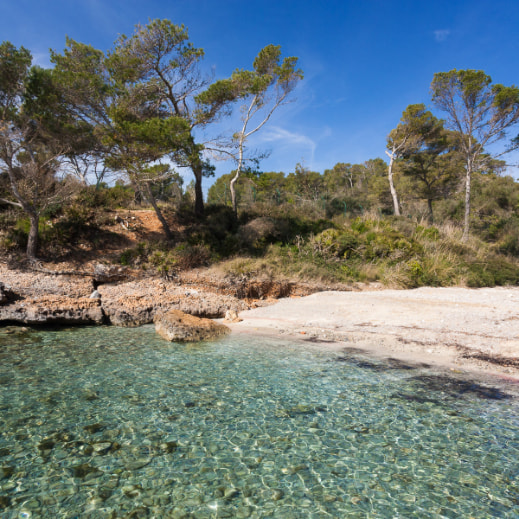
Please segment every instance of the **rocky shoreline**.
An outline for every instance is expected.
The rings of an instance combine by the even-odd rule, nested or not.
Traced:
[[[345,347],[419,363],[441,364],[456,369],[501,373],[519,381],[519,287],[477,289],[455,288],[426,288],[411,290],[375,290],[381,287],[329,287],[268,280],[226,279],[208,272],[192,271],[177,279],[168,280],[140,274],[115,267],[98,268],[95,275],[54,274],[9,268],[0,265],[0,327],[7,331],[8,325],[111,325],[129,327],[151,324],[167,312],[180,311],[195,317],[216,319],[231,315],[236,318],[224,320],[235,333],[265,334],[291,337],[320,344],[324,347]]]
[[[152,323],[156,315],[174,309],[194,316],[211,318],[224,317],[228,309],[237,312],[250,308],[251,303],[230,294],[222,294],[211,288],[187,286],[177,281],[169,281],[152,277],[140,279],[119,279],[111,282],[108,276],[106,282],[93,275],[89,277],[82,275],[57,275],[39,272],[12,270],[0,266],[0,324],[47,325],[92,325],[107,324],[129,327]]]
[[[128,268],[102,264],[84,265],[74,271],[66,264],[67,271],[52,270],[43,267],[29,268],[10,268],[5,264],[0,263],[0,324],[49,325],[90,325],[105,324],[129,327],[153,323],[155,316],[170,310],[178,310],[197,317],[208,318],[223,318],[227,311],[237,312],[271,304],[278,299],[290,296],[301,296],[325,290],[351,290],[351,287],[281,281],[266,278],[250,279],[246,277],[226,277],[206,271],[189,271],[173,279],[165,279]]]

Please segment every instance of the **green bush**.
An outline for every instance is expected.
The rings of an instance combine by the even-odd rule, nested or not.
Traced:
[[[519,229],[514,232],[506,235],[498,245],[498,252],[514,256],[519,257]]]
[[[432,241],[437,241],[440,237],[440,232],[438,228],[433,226],[429,227],[425,227],[421,225],[417,225],[414,232],[415,236],[419,239],[421,238]]]
[[[141,262],[147,259],[148,249],[146,242],[140,242],[135,248],[131,248],[126,250],[120,255],[119,260],[119,264],[126,266],[131,266]]]
[[[19,218],[16,222],[12,228],[7,232],[7,240],[12,244],[13,248],[25,249],[27,247],[28,237],[30,226],[30,222],[28,218]]]
[[[314,248],[319,252],[327,256],[332,256],[338,258],[349,258],[354,254],[359,244],[359,239],[352,231],[346,230],[341,231],[337,229],[327,229],[316,236],[313,240]]]
[[[468,272],[467,279],[467,285],[471,287],[476,287],[514,285],[519,285],[519,267],[518,265],[508,261],[504,258],[494,257],[489,257],[484,261],[480,261],[468,264],[467,267]]]
[[[127,208],[131,207],[135,200],[135,193],[131,186],[117,184],[111,188],[104,185],[96,188],[96,186],[87,186],[81,190],[77,197],[77,203],[85,207],[94,208],[116,209],[121,208]]]

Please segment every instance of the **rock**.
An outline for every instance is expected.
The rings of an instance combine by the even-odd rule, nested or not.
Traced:
[[[10,466],[4,466],[0,467],[0,479],[5,478],[10,478],[14,473],[14,468]]]
[[[111,324],[116,326],[127,327],[135,327],[152,323],[156,310],[156,308],[151,304],[147,304],[141,301],[132,301],[127,298],[121,298],[121,300],[114,302],[112,301],[102,305]]]
[[[175,441],[168,441],[161,443],[159,447],[162,451],[167,453],[171,453],[176,451],[178,447],[178,443]]]
[[[225,322],[235,323],[243,321],[238,315],[237,311],[232,309],[230,309],[226,311],[224,321]]]
[[[93,452],[99,455],[103,455],[107,453],[112,447],[112,443],[110,442],[101,442],[93,444]]]
[[[215,322],[209,319],[199,318],[182,312],[178,310],[171,310],[155,318],[155,326],[157,333],[167,340],[177,342],[194,342],[213,339],[231,332],[227,326]]]
[[[238,489],[234,488],[226,488],[224,492],[224,497],[229,500],[232,499],[233,499],[239,495],[240,493]]]
[[[94,434],[98,432],[103,430],[105,427],[103,424],[99,423],[93,423],[95,424],[90,424],[83,427],[83,429],[91,434]]]
[[[90,465],[90,464],[85,463],[70,467],[73,477],[78,478],[84,478],[90,474],[97,474],[102,475],[101,471],[97,468]]]
[[[124,466],[126,470],[128,470],[133,471],[138,470],[146,466],[151,463],[151,458],[147,458],[145,459],[141,459],[131,460],[124,463]]]
[[[188,283],[182,284],[151,278],[114,283],[110,282],[125,276],[127,272],[119,267],[99,264],[95,267],[94,284],[100,285],[92,292],[92,278],[87,276],[51,275],[39,272],[9,270],[0,266],[0,323],[7,321],[28,324],[101,324],[107,322],[114,325],[130,327],[153,323],[155,315],[171,309],[177,309],[192,315],[209,318],[223,318],[229,308],[237,313],[248,308],[248,304],[216,286],[193,289]]]
[[[189,290],[189,295],[186,295],[186,288],[172,283],[167,283],[155,280],[146,280],[110,285],[103,285],[98,289],[101,295],[103,311],[112,325],[130,327],[153,323],[155,315],[160,314],[170,309],[177,309],[188,314],[201,317],[214,318],[224,317],[226,309],[233,308],[237,311],[247,309],[247,304],[231,296],[200,290]]]
[[[97,264],[94,268],[94,282],[99,284],[104,283],[111,283],[125,279],[127,275],[124,268],[111,265]]]
[[[85,297],[77,298],[73,298],[62,296],[52,296],[48,295],[35,299],[27,299],[6,305],[0,306],[0,321],[22,322],[28,324],[102,324],[104,320],[104,315],[99,300]]]
[[[0,305],[7,303],[8,299],[6,292],[6,288],[4,284],[0,282]]]

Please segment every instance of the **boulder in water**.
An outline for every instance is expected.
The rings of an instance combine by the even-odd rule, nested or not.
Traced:
[[[155,327],[158,334],[165,339],[174,342],[195,342],[213,339],[231,332],[227,326],[215,322],[209,319],[196,317],[177,310],[170,310],[167,312],[155,317]]]

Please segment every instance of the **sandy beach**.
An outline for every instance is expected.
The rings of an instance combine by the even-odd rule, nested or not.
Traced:
[[[323,292],[304,297],[282,299],[272,305],[240,312],[241,322],[230,324],[234,333],[288,336],[321,344],[325,347],[340,349],[348,348],[361,350],[380,357],[389,357],[412,362],[440,366],[455,371],[471,371],[498,375],[502,378],[519,383],[519,288],[489,288],[477,289],[455,288],[422,288],[413,290],[388,290],[357,292]]]

